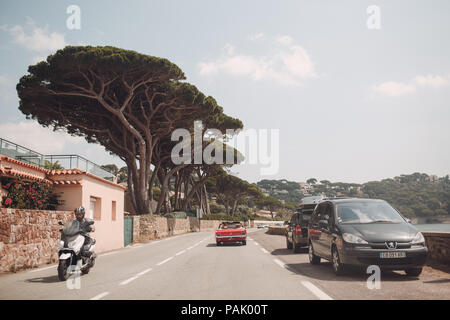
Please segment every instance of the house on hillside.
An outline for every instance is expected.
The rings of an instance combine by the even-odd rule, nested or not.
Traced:
[[[255,212],[255,215],[262,217],[268,218],[272,218],[272,213],[271,215],[270,211],[266,210],[260,210]],[[276,217],[278,214],[278,212],[273,212],[273,217]]]

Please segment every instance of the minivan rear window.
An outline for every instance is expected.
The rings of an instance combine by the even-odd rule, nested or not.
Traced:
[[[307,221],[311,220],[311,217],[314,210],[313,209],[309,209],[307,210],[303,210],[302,212],[302,216],[303,220]]]

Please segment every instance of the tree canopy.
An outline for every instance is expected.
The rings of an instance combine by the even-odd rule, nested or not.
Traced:
[[[99,143],[112,153],[118,155],[128,166],[127,178],[133,205],[138,213],[150,212],[151,184],[159,173],[159,169],[151,172],[150,166],[158,161],[153,154],[161,141],[167,141],[174,129],[183,128],[193,132],[195,120],[201,120],[211,128],[215,128],[223,132],[227,129],[240,129],[244,126],[240,120],[225,115],[215,99],[200,92],[195,86],[183,81],[185,77],[181,69],[168,60],[114,47],[69,46],[51,55],[44,61],[29,67],[29,74],[22,77],[17,86],[20,102],[19,109],[29,118],[35,119],[42,125],[56,129],[63,128],[70,134],[85,137],[88,142]],[[182,168],[170,168],[178,171]]]

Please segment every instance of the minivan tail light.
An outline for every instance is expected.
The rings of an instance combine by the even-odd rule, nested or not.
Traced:
[[[302,233],[302,231],[300,225],[296,225],[295,231],[297,235],[303,234]]]

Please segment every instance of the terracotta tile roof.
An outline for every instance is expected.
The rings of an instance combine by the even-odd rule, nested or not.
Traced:
[[[2,174],[27,179],[39,181],[43,181],[43,182],[51,184],[53,182],[49,180],[44,178],[37,177],[27,173],[22,172],[9,168],[0,168],[0,174]]]
[[[66,169],[50,170],[49,169],[48,174],[53,176],[60,175],[69,175],[82,174],[86,172],[79,169],[75,168],[77,169]]]
[[[44,169],[34,165],[21,161],[15,159],[2,155],[0,155],[0,160],[4,160],[4,161],[16,164],[42,172],[46,173],[49,171],[46,169]]]
[[[82,181],[76,180],[53,180],[53,184],[56,185],[81,185],[82,183]]]
[[[90,173],[79,169],[75,169],[69,170],[64,169],[62,170],[52,170],[48,172],[48,176],[51,180],[53,176],[74,175],[84,175],[92,178],[107,184],[117,187],[121,189],[126,190],[127,188],[119,184],[110,181]],[[59,180],[52,180],[55,181],[61,181]]]
[[[10,173],[5,172],[5,174],[9,174],[15,176],[36,180],[44,181],[48,183],[53,183],[58,180],[52,180],[52,176],[75,175],[85,175],[107,184],[126,190],[126,187],[123,186],[102,178],[95,175],[76,168],[74,169],[47,170],[31,164],[1,155],[0,160],[12,163],[41,172],[46,173],[48,179],[39,178],[26,173],[21,172],[7,168],[3,168],[2,170],[10,170]],[[70,183],[55,183],[60,185],[65,184],[72,184]],[[70,181],[76,181],[74,180],[64,180],[65,182]]]

